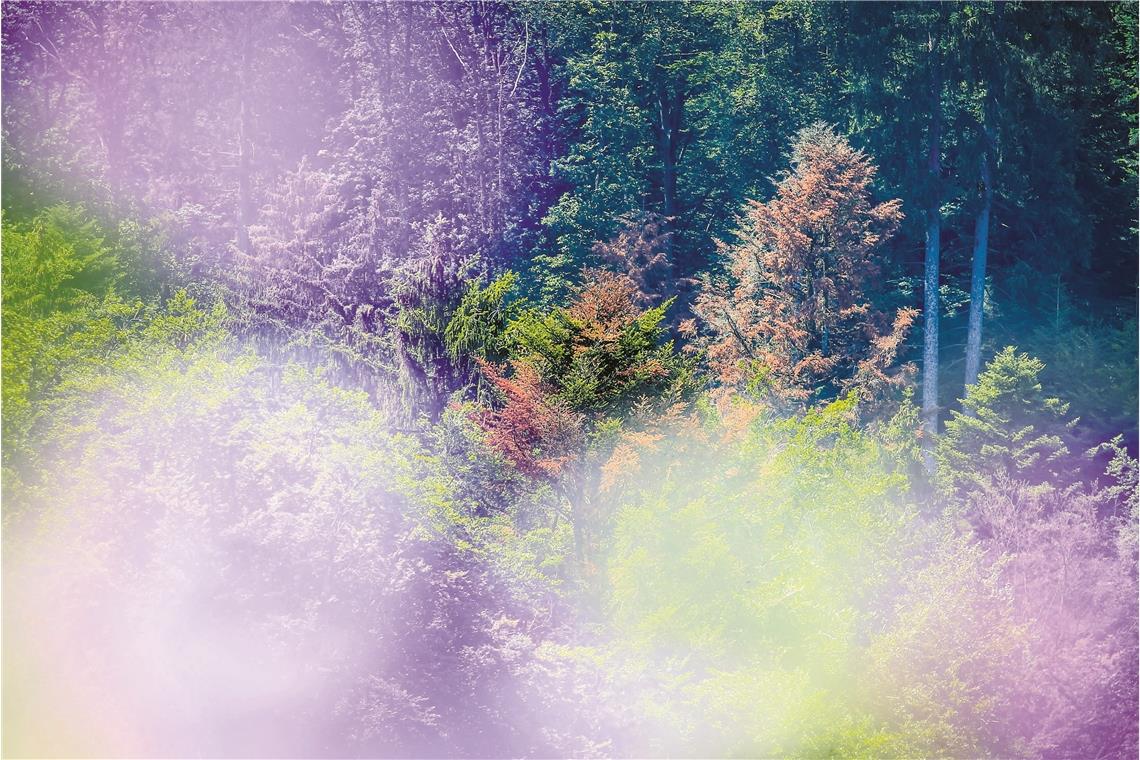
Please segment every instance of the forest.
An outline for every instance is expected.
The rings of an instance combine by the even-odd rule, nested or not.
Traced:
[[[1138,751],[1138,24],[1136,3],[920,2],[51,2],[2,2],[3,755],[10,757],[360,757],[1135,758]]]

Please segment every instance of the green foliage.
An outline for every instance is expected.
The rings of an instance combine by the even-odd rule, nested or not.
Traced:
[[[513,463],[521,473],[551,485],[567,504],[577,558],[587,562],[608,516],[595,508],[602,480],[602,465],[618,445],[624,430],[635,431],[653,428],[662,414],[667,416],[689,401],[699,386],[695,358],[678,353],[661,323],[671,302],[643,310],[636,303],[637,287],[628,276],[600,270],[585,273],[591,280],[567,307],[550,311],[527,308],[508,324],[505,338],[510,355],[511,376],[487,362],[480,369],[496,389],[499,402],[480,416],[488,445]]]
[[[1080,417],[1083,428],[1097,436],[1136,427],[1136,411],[1140,406],[1136,379],[1140,374],[1137,323],[1134,318],[1116,326],[1110,322],[1076,323],[1068,319],[1062,319],[1039,327],[1026,337],[1026,345],[1020,346],[1033,355],[1042,358],[1046,365],[1039,376],[1047,387],[1063,388],[1071,406],[1070,411]]]
[[[828,736],[852,709],[846,698],[858,683],[850,661],[875,626],[876,611],[899,571],[914,511],[902,495],[907,481],[889,466],[890,457],[873,439],[852,426],[854,400],[843,400],[788,421],[751,425],[742,441],[724,431],[722,443],[700,444],[701,437],[673,442],[646,468],[637,491],[618,511],[609,561],[610,602],[616,626],[636,644],[636,651],[679,679],[674,702],[666,707],[675,732],[663,735],[657,751],[682,751],[705,755],[764,756],[818,754],[813,737]]]
[[[994,746],[996,738],[988,729],[999,720],[1000,710],[1012,706],[1002,700],[1011,692],[1008,680],[1026,639],[1026,630],[1013,613],[1014,595],[1002,576],[1003,564],[988,558],[983,548],[945,519],[915,536],[912,552],[901,557],[902,587],[887,626],[871,642],[860,665],[862,695],[875,701],[878,718],[900,732],[893,755],[903,757],[929,756],[978,757],[996,752],[998,756],[1016,756],[1011,747]]]
[[[764,195],[779,164],[788,137],[813,119],[823,117],[820,101],[830,92],[827,80],[842,23],[817,7],[803,4],[645,3],[577,2],[546,11],[546,20],[556,50],[565,60],[561,74],[567,90],[560,100],[560,117],[570,140],[552,165],[553,174],[569,186],[543,219],[552,243],[533,263],[529,284],[555,303],[572,286],[581,267],[596,265],[593,243],[610,239],[624,215],[649,212],[666,219],[665,229],[673,235],[671,252],[679,274],[687,276],[708,266],[716,240],[728,234],[742,200]]]
[[[1136,755],[1137,367],[1135,305],[1137,4],[660,3],[577,0],[561,3],[285,4],[268,14],[237,6],[7,3],[3,30],[5,82],[2,362],[5,600],[5,729],[20,728],[16,754],[276,754],[414,756],[1108,757]],[[953,335],[969,301],[967,248],[978,206],[983,152],[992,160],[993,219],[983,338],[1000,351],[950,416],[938,443],[940,495],[913,484],[924,434],[908,373],[886,372],[913,356],[914,259],[931,203],[942,217],[943,370],[960,384]],[[768,179],[821,151],[858,157],[805,173],[798,188]],[[100,224],[81,208],[43,204],[86,194],[91,206],[139,217]],[[720,328],[700,323],[699,281],[733,283],[711,293]],[[182,289],[174,257],[207,281]],[[138,736],[139,745],[110,753],[99,739]],[[714,254],[739,229],[734,262]],[[771,401],[794,386],[798,400],[779,410]],[[706,395],[701,360],[720,375]],[[1069,455],[1091,446],[1092,469]],[[902,199],[852,214],[878,196]]]
[[[577,122],[578,134],[569,153],[553,162],[552,171],[583,191],[565,194],[543,220],[556,240],[557,249],[544,258],[538,274],[551,281],[545,288],[551,296],[563,296],[581,267],[593,264],[590,253],[595,242],[609,238],[617,228],[615,214],[638,209],[642,197],[648,192],[648,176],[653,159],[652,137],[638,85],[644,60],[629,37],[604,26],[603,18],[611,15],[618,24],[640,13],[633,7],[607,6],[591,3],[581,3],[567,7],[575,18],[559,32],[571,37],[574,52],[566,62],[566,79],[570,95],[561,105],[564,115]]]
[[[45,485],[31,499],[11,561],[19,568],[19,636],[42,632],[36,654],[71,671],[67,689],[85,690],[116,684],[70,731],[44,738],[22,730],[17,738],[73,756],[99,742],[98,724],[117,726],[117,713],[139,721],[141,739],[165,747],[203,740],[185,725],[157,717],[171,703],[155,696],[170,689],[207,689],[212,698],[196,704],[211,724],[276,692],[263,690],[279,676],[312,685],[290,697],[295,720],[364,726],[383,721],[379,736],[363,730],[336,740],[360,755],[402,755],[418,745],[440,715],[470,713],[481,728],[492,711],[511,721],[514,716],[487,701],[510,698],[499,677],[477,671],[506,667],[490,648],[491,621],[510,611],[509,597],[495,597],[494,571],[458,540],[463,524],[445,514],[437,483],[425,477],[415,439],[389,432],[389,422],[361,391],[342,389],[303,367],[272,368],[228,341],[182,347],[166,340],[87,378],[49,404],[55,423],[46,434]],[[93,624],[82,614],[56,614],[48,633],[44,610],[75,610],[73,594],[131,625],[131,638],[114,635],[117,626]],[[518,565],[492,521],[482,531],[499,539],[503,578]],[[278,726],[259,738],[262,747],[299,748]],[[50,687],[30,712],[38,717],[60,715]],[[203,631],[220,631],[227,645],[201,647]],[[81,666],[86,645],[99,648],[100,658]],[[116,678],[123,669],[147,675],[139,681]],[[455,754],[443,737],[432,755]],[[30,661],[22,672],[33,679],[42,672]],[[433,626],[444,633],[425,647]],[[536,552],[520,541],[524,561]],[[142,655],[129,641],[148,641]],[[222,752],[211,738],[209,754]]]
[[[1000,475],[1027,479],[1032,482],[1061,482],[1058,476],[1064,458],[1069,453],[1064,437],[1077,420],[1066,421],[1067,405],[1057,398],[1047,396],[1039,379],[1044,366],[1042,362],[1009,346],[997,354],[980,375],[977,383],[968,388],[962,411],[953,410],[938,445],[939,475],[943,488],[963,495]]]
[[[571,527],[552,505],[549,488],[536,487],[520,475],[501,454],[484,444],[484,432],[473,420],[471,404],[446,410],[401,483],[401,491],[429,511],[435,529],[488,564],[516,593],[538,604],[568,589],[573,583],[569,561],[572,549]]]
[[[480,360],[496,363],[506,360],[509,353],[508,326],[523,313],[524,302],[515,297],[518,275],[509,270],[483,287],[479,279],[470,282],[458,305],[451,314],[443,333],[445,345],[452,360],[462,366],[464,375],[472,379],[475,385],[475,397],[481,400],[486,389],[482,375],[476,371],[476,362]]]
[[[118,248],[108,243],[100,226],[78,207],[56,206],[23,225],[3,219],[3,422],[5,467],[29,453],[29,439],[53,397],[66,384],[110,364],[133,343],[185,343],[217,326],[223,313],[202,311],[185,291],[179,291],[165,304],[143,301],[128,286],[138,272],[124,263]]]
[[[1108,655],[1129,632],[1127,595],[1131,580],[1099,584],[1104,607],[1084,607],[1092,591],[1077,593],[1077,574],[1120,563],[1122,577],[1131,579],[1135,531],[1123,521],[1098,528],[1081,502],[1057,502],[1055,517],[1024,506],[1011,512],[1017,525],[991,526],[993,540],[983,540],[955,514],[919,520],[900,464],[907,452],[894,450],[889,429],[872,436],[854,425],[854,401],[849,399],[789,420],[757,419],[742,429],[731,420],[750,406],[738,400],[717,426],[704,422],[646,453],[620,504],[608,557],[609,603],[618,637],[610,650],[631,670],[656,673],[655,686],[630,683],[647,730],[638,747],[706,756],[886,757],[942,756],[963,757],[1036,755],[1051,748],[1088,746],[1067,720],[1056,724],[1053,704],[1069,689],[1100,700],[1097,684],[1126,678]],[[1114,444],[1116,485],[1090,498],[1118,502],[1135,486],[1134,464]],[[914,409],[905,409],[887,428],[905,426]],[[1100,675],[1067,666],[1076,657]],[[1014,500],[1038,498],[1028,489]]]
[[[695,360],[679,354],[662,324],[671,301],[641,313],[625,322],[611,334],[599,336],[594,332],[598,326],[568,310],[551,312],[527,311],[511,322],[507,330],[513,358],[532,363],[539,368],[541,380],[552,387],[554,397],[572,409],[603,417],[625,418],[647,405],[660,410],[690,397],[699,385]]]
[[[476,357],[491,361],[500,361],[505,358],[507,344],[505,339],[507,327],[521,309],[521,304],[512,298],[519,277],[513,272],[506,272],[481,288],[479,281],[472,281],[458,306],[452,314],[445,330],[445,338],[448,350],[453,357]]]

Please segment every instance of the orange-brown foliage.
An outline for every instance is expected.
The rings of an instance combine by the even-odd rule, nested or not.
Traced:
[[[581,327],[581,337],[589,341],[613,341],[619,338],[624,328],[641,313],[637,303],[639,298],[636,285],[628,276],[606,270],[588,270],[583,274],[587,284],[578,291],[574,301],[568,310],[568,316]]]
[[[652,216],[627,219],[622,229],[609,241],[596,243],[592,249],[608,268],[628,277],[635,289],[635,304],[643,309],[659,305],[668,295],[676,295],[672,263],[669,257],[670,233],[663,231],[661,220]]]
[[[870,191],[876,169],[868,157],[826,126],[816,125],[802,131],[793,149],[792,170],[778,184],[775,198],[767,202],[750,201],[740,219],[736,244],[721,246],[730,266],[728,280],[706,282],[694,309],[712,335],[706,344],[712,367],[724,385],[739,386],[763,378],[763,386],[778,400],[803,403],[821,386],[844,387],[865,362],[894,353],[898,343],[877,347],[887,320],[868,303],[867,286],[879,271],[873,255],[895,232],[903,216],[897,199],[874,205]]]
[[[483,410],[479,422],[487,434],[487,443],[504,456],[526,475],[553,481],[570,465],[581,447],[583,421],[580,415],[558,403],[543,385],[534,366],[524,362],[513,363],[514,375],[508,379],[498,367],[480,360],[480,369],[504,399],[501,408]]]

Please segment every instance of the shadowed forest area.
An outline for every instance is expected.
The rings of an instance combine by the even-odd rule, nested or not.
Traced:
[[[1127,3],[477,2],[2,3],[3,752],[10,757],[774,757],[1135,758],[1137,747],[1137,245],[1137,4]]]

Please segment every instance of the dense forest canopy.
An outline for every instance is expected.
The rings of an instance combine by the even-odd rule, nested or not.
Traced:
[[[3,752],[21,756],[459,756],[1134,757],[1137,751],[1137,521],[1138,27],[1136,3],[472,2],[3,2]]]

